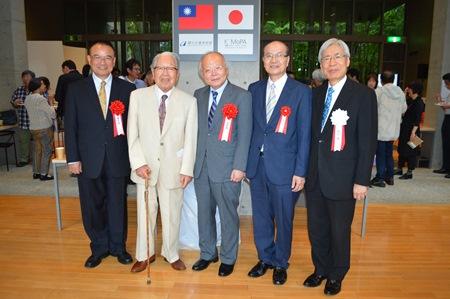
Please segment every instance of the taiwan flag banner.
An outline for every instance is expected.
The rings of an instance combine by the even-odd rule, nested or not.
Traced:
[[[178,5],[178,28],[181,32],[181,30],[210,30],[214,29],[214,4],[199,4],[197,5]]]
[[[218,30],[253,30],[253,23],[254,15],[253,11],[254,5],[218,5]]]

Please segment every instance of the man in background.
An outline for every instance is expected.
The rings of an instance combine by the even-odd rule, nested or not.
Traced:
[[[445,114],[441,129],[442,143],[442,158],[443,162],[441,168],[432,172],[440,174],[445,174],[445,178],[450,178],[450,73],[447,73],[442,77],[445,87],[443,90],[442,94],[437,96],[437,102],[441,107]]]

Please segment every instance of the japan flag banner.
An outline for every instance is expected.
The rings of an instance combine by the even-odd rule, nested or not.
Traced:
[[[254,17],[254,5],[218,5],[218,30],[252,30],[254,26],[253,27]]]

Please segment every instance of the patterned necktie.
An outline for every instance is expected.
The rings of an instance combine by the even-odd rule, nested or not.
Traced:
[[[208,117],[208,128],[210,128],[212,127],[212,123],[217,106],[217,102],[216,101],[218,94],[219,93],[215,91],[211,91],[212,93],[213,101],[211,106],[210,109]]]
[[[100,89],[98,94],[99,100],[103,114],[104,118],[106,118],[107,111],[106,106],[106,88],[105,90],[106,81],[101,81]]]
[[[273,82],[270,87],[269,97],[268,97],[266,105],[266,118],[267,124],[269,121],[276,104],[276,100],[275,85]]]
[[[161,98],[161,102],[159,108],[159,113],[160,129],[161,134],[162,132],[162,131],[166,114],[166,107],[165,102],[168,97],[168,96],[164,94]]]
[[[330,108],[331,107],[332,95],[334,91],[334,90],[331,86],[328,88],[327,95],[325,101],[323,110],[322,115],[321,127],[321,131],[322,131],[325,125]]]

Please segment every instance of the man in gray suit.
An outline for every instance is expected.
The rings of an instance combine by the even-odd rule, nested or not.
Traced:
[[[218,52],[208,52],[202,56],[199,65],[199,73],[206,85],[206,86],[195,91],[194,96],[197,100],[198,110],[198,140],[196,158],[194,169],[194,183],[198,205],[198,216],[200,259],[193,265],[192,270],[199,271],[206,269],[212,261],[217,263],[218,259],[215,215],[217,206],[220,214],[221,230],[221,242],[219,276],[227,276],[232,273],[237,256],[239,237],[239,218],[237,210],[241,188],[241,182],[244,178],[252,129],[252,107],[251,94],[245,90],[228,82],[228,69],[223,55]]]

